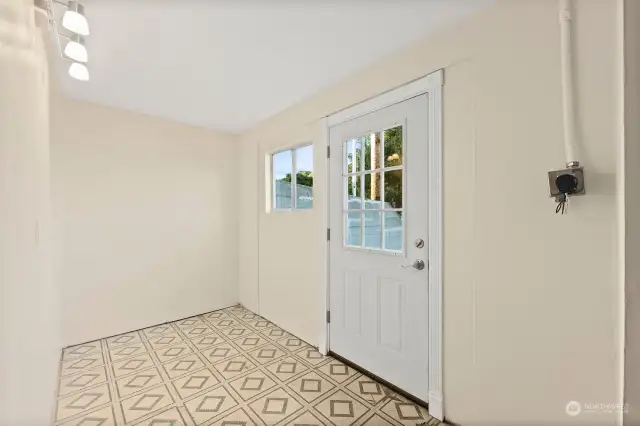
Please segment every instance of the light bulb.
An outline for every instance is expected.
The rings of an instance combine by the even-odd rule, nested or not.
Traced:
[[[74,78],[81,81],[89,81],[89,73],[88,68],[83,63],[73,62],[70,66],[69,71],[69,75]]]
[[[89,35],[89,27],[88,22],[84,14],[84,6],[73,0],[68,2],[68,8],[63,15],[62,22],[63,27],[75,33],[86,36]]]
[[[69,58],[75,61],[85,63],[88,61],[88,54],[87,50],[85,46],[85,42],[83,37],[78,35],[74,35],[67,44],[64,50],[65,55]]]

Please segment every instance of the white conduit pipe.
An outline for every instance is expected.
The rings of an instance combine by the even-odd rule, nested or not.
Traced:
[[[561,44],[561,77],[563,112],[564,138],[565,151],[567,167],[575,166],[579,165],[576,155],[575,127],[574,80],[571,35],[571,0],[559,0],[559,13]]]

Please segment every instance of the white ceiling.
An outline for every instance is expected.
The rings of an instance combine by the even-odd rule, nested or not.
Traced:
[[[66,75],[66,64],[60,63],[62,87],[71,96],[111,106],[223,131],[240,132],[283,110],[400,49],[406,45],[465,17],[492,2],[492,0],[249,0],[85,0],[86,13],[91,27],[91,34],[87,41],[91,79],[88,83],[75,81]]]

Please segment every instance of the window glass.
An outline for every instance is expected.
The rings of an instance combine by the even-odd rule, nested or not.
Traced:
[[[313,206],[313,145],[308,145],[295,150],[296,160],[296,200],[295,209],[311,209]]]
[[[274,154],[273,158],[274,202],[275,209],[288,209],[292,207],[292,169],[293,165],[292,160],[292,152],[289,150]]]
[[[344,172],[343,181],[344,223],[345,221],[343,240],[345,245],[354,248],[402,253],[405,247],[404,237],[405,216],[403,211],[405,204],[403,179],[405,163],[403,148],[403,126],[398,126],[344,141]]]
[[[384,212],[384,221],[385,249],[396,251],[402,251],[403,245],[403,218],[402,211],[395,212]]]
[[[384,131],[384,167],[391,167],[403,165],[403,141],[402,126],[398,126]]]

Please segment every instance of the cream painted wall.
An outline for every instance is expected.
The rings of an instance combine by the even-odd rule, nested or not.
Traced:
[[[41,30],[46,26],[46,21],[35,22],[33,3],[26,0],[3,0],[0,6],[0,412],[1,424],[20,426],[51,424],[54,406],[60,348],[58,291],[51,277],[52,266],[49,179],[49,81],[46,51]]]
[[[624,44],[625,66],[625,100],[624,104],[625,140],[624,160],[625,202],[625,237],[624,242],[626,259],[630,261],[625,262],[626,306],[626,330],[624,394],[628,410],[624,420],[626,426],[640,424],[640,264],[637,260],[640,256],[640,192],[637,185],[640,180],[640,123],[637,119],[640,115],[640,29],[638,25],[640,18],[640,3],[636,0],[624,0]]]
[[[69,345],[104,337],[225,307],[238,302],[238,254],[237,145],[231,136],[58,96],[53,110],[51,151],[54,217],[57,229],[56,248],[59,266],[58,277],[61,286],[63,344]]]
[[[563,166],[558,14],[556,0],[504,0],[464,23],[435,35],[264,122],[241,136],[242,152],[241,229],[258,229],[257,235],[243,230],[240,240],[240,302],[318,346],[323,334],[323,263],[317,255],[324,245],[322,217],[326,208],[322,156],[325,149],[315,123],[321,117],[444,67],[445,71],[444,104],[445,171],[444,370],[445,417],[463,425],[504,424],[615,424],[615,414],[583,414],[574,419],[565,413],[565,405],[572,400],[588,403],[619,403],[619,312],[617,264],[616,139],[618,89],[616,78],[617,2],[606,0],[578,0],[575,13],[575,31],[580,159],[586,168],[588,196],[573,199],[568,216],[557,216],[548,193],[546,171]],[[265,155],[275,149],[293,145],[312,138],[316,147],[315,207],[312,212],[265,213]]]

